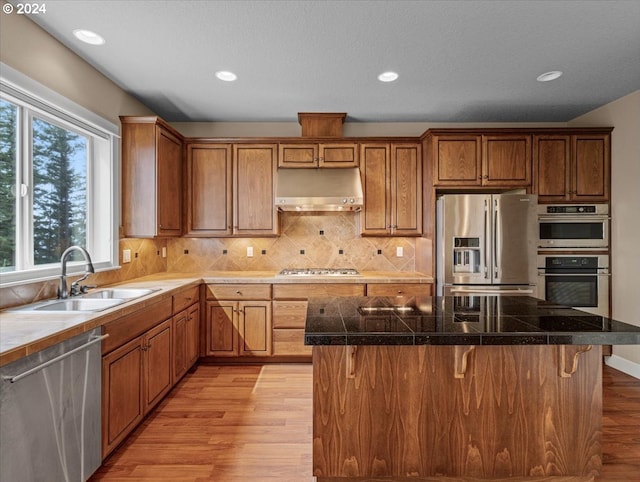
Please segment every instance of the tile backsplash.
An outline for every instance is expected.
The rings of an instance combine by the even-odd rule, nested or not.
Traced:
[[[86,280],[86,284],[104,286],[148,275],[164,272],[196,272],[217,270],[228,271],[278,271],[285,268],[353,268],[363,271],[416,271],[416,238],[360,237],[358,227],[358,213],[303,213],[287,212],[280,214],[281,235],[274,238],[187,238],[165,239],[120,239],[119,252],[121,257],[124,249],[131,249],[131,262],[122,264],[120,269],[101,272],[92,275]],[[0,289],[0,309],[55,297],[58,281],[54,279],[8,287]],[[253,247],[253,257],[247,257],[247,247]],[[396,256],[398,246],[402,248],[403,257]],[[162,258],[162,248],[167,248],[167,258]]]
[[[415,271],[415,238],[407,237],[390,238],[384,237],[360,237],[357,224],[359,215],[354,213],[307,213],[285,212],[280,214],[281,229],[280,236],[275,238],[177,238],[168,241],[168,251],[167,272],[192,272],[212,270],[278,271],[284,268],[353,268],[363,271]],[[247,257],[247,247],[253,248],[253,257]],[[403,251],[402,258],[395,255],[399,246]]]

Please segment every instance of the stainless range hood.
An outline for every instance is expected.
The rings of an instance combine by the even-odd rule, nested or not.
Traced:
[[[279,168],[277,175],[276,206],[280,211],[359,211],[362,207],[364,199],[360,173],[358,168],[325,168],[307,169]]]

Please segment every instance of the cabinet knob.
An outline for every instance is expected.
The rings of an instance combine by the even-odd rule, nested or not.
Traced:
[[[240,290],[236,290],[235,294],[240,295],[242,294]]]
[[[401,294],[404,292],[402,290],[398,290],[397,293],[397,294]]]

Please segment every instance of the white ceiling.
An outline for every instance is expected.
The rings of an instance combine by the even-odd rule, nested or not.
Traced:
[[[412,1],[394,0],[318,1],[54,0],[46,0],[46,14],[31,16],[34,21],[167,121],[227,121],[296,122],[298,112],[346,112],[350,122],[565,122],[640,88],[640,0],[575,1]],[[106,44],[98,47],[80,43],[71,34],[75,28],[92,29],[106,38]],[[535,77],[550,70],[561,70],[565,74],[555,82],[539,83]],[[219,70],[231,70],[240,77],[233,83],[220,82],[213,74]],[[384,85],[376,76],[387,69],[400,73],[398,81]]]

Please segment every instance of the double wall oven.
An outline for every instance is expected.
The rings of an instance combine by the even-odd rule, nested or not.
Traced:
[[[608,204],[592,204],[590,205],[538,205],[539,249],[537,258],[538,274],[538,296],[543,299],[560,304],[570,306],[591,313],[609,317],[610,313],[609,224],[610,223]]]

